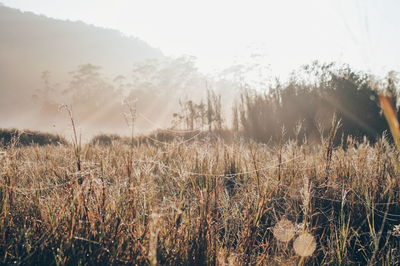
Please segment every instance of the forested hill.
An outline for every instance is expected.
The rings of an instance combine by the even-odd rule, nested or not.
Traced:
[[[133,63],[147,59],[160,58],[164,57],[161,51],[150,46],[138,38],[123,36],[119,31],[101,28],[79,22],[57,20],[28,12],[23,12],[0,5],[0,117],[3,122],[8,118],[17,114],[16,109],[23,110],[29,102],[34,92],[44,86],[41,77],[43,71],[51,71],[52,80],[62,83],[68,80],[69,72],[76,69],[78,65],[90,63],[96,65],[102,66],[102,72],[106,75],[112,77],[117,74],[128,72],[132,67]]]

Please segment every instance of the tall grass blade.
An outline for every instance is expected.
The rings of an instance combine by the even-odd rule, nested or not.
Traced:
[[[379,97],[380,105],[382,109],[386,119],[389,125],[391,133],[395,142],[395,143],[399,150],[400,150],[400,127],[399,123],[393,103],[391,97],[386,95],[380,95]]]

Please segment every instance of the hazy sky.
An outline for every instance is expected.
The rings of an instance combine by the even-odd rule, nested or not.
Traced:
[[[79,20],[104,27],[117,29],[128,35],[137,36],[152,45],[159,48],[167,55],[191,54],[197,57],[200,68],[206,71],[227,66],[238,60],[244,60],[256,53],[263,54],[264,62],[270,64],[274,74],[283,75],[299,65],[308,63],[313,60],[346,62],[357,68],[381,74],[392,69],[400,71],[400,0],[338,0],[334,1],[314,0],[237,1],[231,0],[144,0],[140,1],[126,0],[0,0],[4,5],[60,19]]]

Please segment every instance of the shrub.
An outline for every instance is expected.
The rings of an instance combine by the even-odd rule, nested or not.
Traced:
[[[119,142],[124,144],[137,146],[140,144],[145,144],[154,145],[170,143],[177,142],[191,142],[196,140],[205,141],[216,141],[221,139],[228,143],[233,142],[234,135],[232,130],[226,129],[221,129],[219,130],[215,130],[211,132],[205,131],[196,130],[190,131],[168,130],[157,130],[145,135],[136,136],[133,140],[129,137],[122,136],[114,134],[101,134],[96,136],[91,139],[90,144],[91,145],[109,146],[114,142]]]
[[[322,65],[317,62],[303,68],[307,75],[302,74],[294,75],[287,84],[279,84],[265,93],[246,91],[242,93],[237,110],[241,116],[235,118],[237,124],[240,117],[241,132],[245,136],[263,142],[280,141],[282,137],[282,128],[286,129],[284,136],[288,139],[302,139],[306,136],[310,140],[318,140],[321,136],[329,134],[330,121],[335,114],[341,125],[334,143],[339,144],[350,135],[360,141],[365,137],[374,143],[383,133],[389,129],[384,118],[380,113],[380,108],[377,100],[379,92],[372,82],[372,77],[362,72],[356,72],[345,66],[338,66],[334,64]],[[315,82],[304,79],[308,74]]]
[[[100,134],[95,136],[94,136],[90,142],[90,144],[95,145],[107,146],[112,144],[113,142],[122,140],[122,137],[116,134]]]
[[[62,136],[54,134],[41,132],[37,131],[28,130],[8,129],[0,129],[0,146],[7,146],[14,142],[16,145],[21,146],[37,145],[41,146],[48,145],[55,145],[62,144],[64,145],[68,143]]]

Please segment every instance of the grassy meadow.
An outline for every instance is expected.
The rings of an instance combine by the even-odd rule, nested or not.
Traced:
[[[0,264],[12,265],[289,265],[400,265],[400,201],[399,164],[400,130],[396,100],[400,97],[396,89],[398,79],[389,74],[382,82],[386,84],[385,93],[373,83],[373,77],[345,68],[315,63],[302,69],[316,77],[315,82],[294,79],[284,84],[277,84],[266,92],[244,90],[237,98],[232,108],[232,128],[228,126],[221,95],[209,89],[205,99],[179,101],[177,112],[172,114],[172,127],[141,136],[134,134],[141,109],[135,102],[126,102],[123,113],[120,104],[114,106],[115,116],[124,117],[131,136],[101,134],[82,144],[70,105],[61,105],[57,110],[66,112],[72,128],[72,142],[56,135],[34,131],[0,130]],[[95,109],[85,109],[87,114],[98,114],[100,105],[95,104]],[[85,121],[81,108],[76,108],[78,120]],[[97,79],[94,73],[88,76]]]
[[[177,1],[22,1],[0,0],[0,265],[95,265],[275,266],[336,265],[400,265],[400,36],[400,1]]]
[[[358,265],[362,264],[397,265],[400,261],[400,214],[399,152],[383,137],[372,145],[367,141],[357,142],[348,137],[345,145],[333,147],[332,136],[315,143],[289,141],[268,145],[237,138],[233,141],[198,138],[175,140],[170,142],[144,143],[132,146],[117,139],[106,145],[87,144],[80,146],[64,144],[41,146],[20,146],[12,144],[2,150],[0,163],[1,177],[0,186],[0,258],[1,264],[31,265],[284,265]]]

